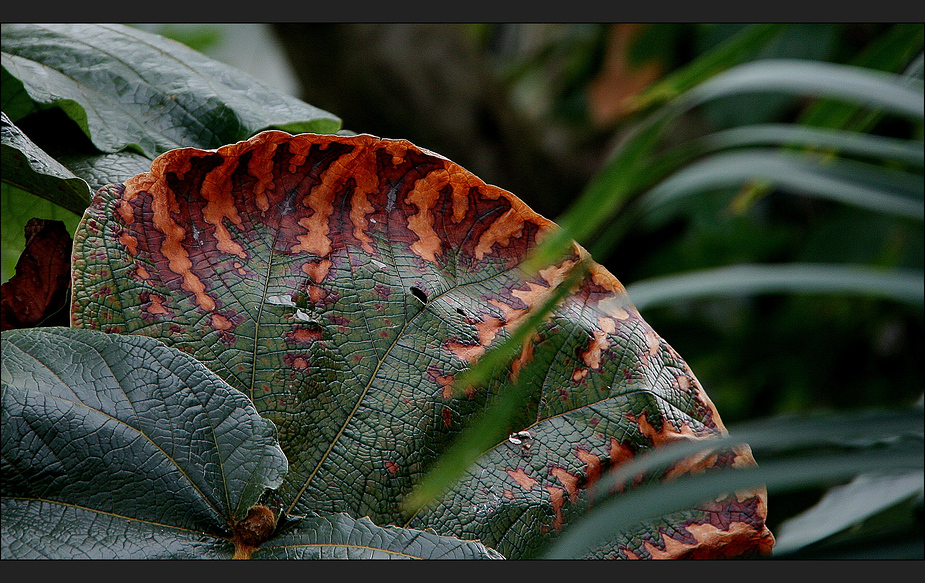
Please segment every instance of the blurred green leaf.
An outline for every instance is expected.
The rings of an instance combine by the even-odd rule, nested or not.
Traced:
[[[778,189],[809,196],[817,196],[876,211],[922,220],[925,216],[922,194],[925,183],[921,175],[889,170],[874,165],[846,160],[835,160],[819,163],[806,157],[776,150],[748,149],[714,155],[690,164],[644,194],[640,201],[641,212],[649,214],[681,197],[753,182],[769,181]]]
[[[776,532],[775,556],[787,555],[823,543],[837,541],[842,545],[848,540],[864,541],[888,528],[883,522],[890,524],[888,530],[894,530],[900,525],[913,519],[913,513],[917,502],[923,497],[923,471],[894,475],[863,474],[858,476],[848,484],[830,489],[816,505],[799,515],[788,519],[779,526]]]
[[[671,303],[699,297],[767,293],[810,293],[833,294],[850,293],[884,298],[916,305],[923,304],[925,281],[922,271],[908,270],[885,270],[862,265],[784,264],[780,265],[736,265],[642,280],[626,286],[627,292],[634,305],[641,311],[652,305]]]
[[[749,26],[719,46],[701,55],[686,66],[676,71],[654,84],[638,95],[628,100],[629,109],[637,111],[667,102],[718,73],[731,67],[747,58],[778,36],[786,29],[787,25],[779,23],[763,23]]]
[[[845,101],[856,101],[869,108],[880,108],[887,112],[921,121],[925,113],[922,82],[896,75],[848,65],[795,59],[772,59],[746,63],[718,75],[692,89],[681,97],[686,109],[732,94],[756,91],[779,92],[810,96],[823,96]]]
[[[850,63],[855,66],[897,73],[907,66],[912,58],[923,49],[923,28],[920,24],[902,23],[894,26],[886,33],[877,39]],[[849,129],[860,131],[869,130],[882,115],[878,112],[866,112],[861,106],[827,99],[820,99],[811,104],[799,117],[798,123],[810,126]]]

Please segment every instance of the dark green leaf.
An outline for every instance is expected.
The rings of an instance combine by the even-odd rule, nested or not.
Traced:
[[[474,559],[504,559],[500,554],[476,541],[463,541],[449,537],[444,537],[431,532],[393,527],[378,527],[367,518],[356,519],[342,513],[329,516],[303,518],[295,526],[269,541],[251,556],[255,559],[419,559],[426,560],[449,559],[455,560]]]
[[[11,122],[5,112],[0,123],[0,138],[2,138],[2,181],[32,194],[45,199],[80,216],[89,203],[91,194],[88,184],[37,146]]]
[[[42,328],[2,332],[2,436],[3,558],[91,556],[102,558],[136,557],[150,546],[153,557],[164,553],[195,554],[200,546],[210,553],[233,534],[233,524],[244,517],[265,491],[280,486],[288,464],[278,444],[275,425],[259,416],[250,401],[193,359],[150,338],[64,328]],[[225,555],[230,558],[232,545],[224,542]],[[86,540],[74,539],[75,533],[84,533]]]
[[[151,158],[171,148],[187,147],[213,148],[248,137],[268,127],[295,132],[331,133],[340,129],[339,118],[273,89],[249,75],[208,58],[178,42],[118,24],[2,24],[3,109],[15,122],[35,110],[56,107],[63,109],[102,152],[111,153],[132,149]]]

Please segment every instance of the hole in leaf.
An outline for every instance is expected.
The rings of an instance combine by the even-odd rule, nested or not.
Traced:
[[[411,294],[423,303],[427,303],[427,295],[422,289],[413,286],[410,289]]]

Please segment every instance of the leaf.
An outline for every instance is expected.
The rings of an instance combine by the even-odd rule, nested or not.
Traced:
[[[14,122],[35,111],[58,106],[75,121],[98,149],[109,154],[128,149],[152,158],[169,149],[187,146],[211,148],[246,138],[264,129],[275,128],[298,132],[336,132],[340,126],[339,118],[277,91],[245,73],[211,59],[173,40],[118,24],[2,24],[3,109]]]
[[[851,293],[877,296],[918,305],[923,303],[925,281],[920,270],[886,270],[860,265],[803,264],[757,265],[741,264],[642,280],[626,286],[637,308],[643,310],[650,305],[671,303],[692,298],[725,294],[784,293]]]
[[[97,558],[231,557],[236,526],[265,491],[279,486],[288,465],[277,441],[274,424],[261,418],[246,397],[189,357],[151,338],[60,328],[3,331],[2,336],[2,483],[3,517],[2,558],[67,557],[89,556]]]
[[[844,160],[833,161],[823,164],[786,152],[748,149],[714,155],[687,166],[645,193],[640,200],[641,209],[651,214],[657,207],[668,207],[667,203],[692,194],[734,186],[751,181],[769,180],[782,190],[829,199],[871,210],[921,220],[925,217],[925,205],[922,200],[923,176],[905,172],[885,170],[877,166]]]
[[[16,266],[16,274],[11,280],[0,285],[0,330],[30,327],[40,325],[67,325],[68,319],[65,304],[70,283],[71,238],[62,222],[31,219],[25,228],[26,247]]]
[[[846,485],[835,487],[828,491],[816,505],[804,512],[783,522],[779,529],[775,554],[779,556],[805,549],[809,546],[846,538],[857,538],[861,540],[877,530],[864,525],[875,522],[877,518],[905,506],[907,514],[912,514],[910,507],[915,500],[920,500],[923,494],[923,472],[919,471],[897,476],[893,475],[862,474]],[[891,517],[890,523],[899,522]]]
[[[90,191],[87,183],[78,177],[36,145],[10,121],[6,114],[2,113],[0,129],[3,175],[3,181],[25,191],[49,201],[79,215],[89,205]]]
[[[425,560],[448,559],[456,560],[471,559],[504,559],[500,554],[476,541],[462,541],[448,537],[442,537],[430,532],[393,527],[378,527],[367,518],[356,519],[341,513],[332,516],[304,518],[292,529],[270,540],[251,556],[255,559],[346,559],[352,560],[371,559],[418,559]]]
[[[573,242],[566,256],[531,273],[519,267],[541,238],[556,235],[558,228],[508,192],[488,185],[452,162],[405,141],[368,136],[326,136],[269,131],[214,151],[179,149],[155,159],[150,172],[101,190],[82,220],[75,238],[73,326],[153,336],[189,353],[250,397],[261,414],[275,422],[291,468],[279,491],[290,513],[346,514],[465,539],[478,539],[511,558],[526,557],[587,506],[587,490],[603,469],[668,442],[719,435],[725,430],[711,402],[683,360],[641,319],[619,282]],[[522,376],[528,393],[525,402],[456,488],[409,520],[402,503],[442,453]],[[720,531],[743,552],[769,549],[762,491],[755,490],[730,515],[724,507],[684,511],[655,527],[684,546],[723,553]],[[456,393],[454,387],[486,351],[522,333],[525,339],[495,365],[490,375]],[[525,323],[562,290],[569,292],[534,331]],[[719,465],[755,463],[746,452],[712,460]],[[588,270],[576,284],[558,288],[581,263]]]

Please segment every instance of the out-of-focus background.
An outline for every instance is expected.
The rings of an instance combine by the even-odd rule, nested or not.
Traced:
[[[743,31],[744,25],[716,24],[289,24],[135,25],[182,42],[342,118],[344,130],[407,140],[450,158],[485,180],[515,193],[536,211],[554,220],[571,205],[641,116],[634,96]],[[912,405],[923,392],[923,305],[870,295],[800,292],[725,295],[644,306],[641,314],[687,361],[710,395],[727,425],[786,413]],[[924,262],[922,221],[753,184],[710,191],[678,203],[661,222],[640,223],[607,254],[595,257],[628,286],[654,277],[738,264],[830,263],[921,270]],[[903,74],[922,52],[921,24],[789,24],[759,50],[740,60],[795,59],[850,64]],[[767,93],[722,98],[681,116],[666,140],[670,144],[749,124],[793,123],[811,106],[811,100]],[[818,500],[822,489],[771,498],[769,526]],[[871,120],[864,129],[872,135],[921,140],[921,127],[887,117]]]

